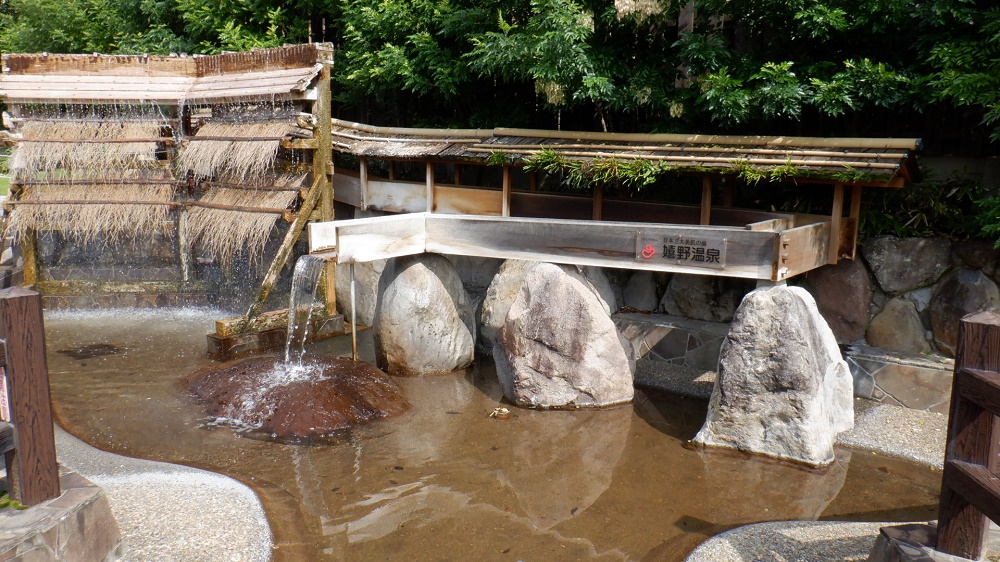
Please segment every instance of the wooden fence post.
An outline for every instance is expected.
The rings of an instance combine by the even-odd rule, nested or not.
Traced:
[[[18,286],[0,290],[0,337],[6,341],[6,380],[11,419],[16,429],[16,448],[7,454],[8,485],[12,496],[25,505],[33,505],[58,496],[60,492],[55,446],[42,314],[41,294]]]
[[[937,549],[942,552],[976,560],[981,557],[988,527],[987,514],[995,518],[1000,512],[1000,501],[995,477],[1000,449],[1000,419],[996,415],[1000,410],[1000,313],[988,311],[967,315],[960,323],[950,410],[948,437],[940,503]]]

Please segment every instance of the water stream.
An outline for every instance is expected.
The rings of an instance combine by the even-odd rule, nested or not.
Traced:
[[[248,438],[228,427],[204,429],[204,408],[178,388],[178,379],[206,364],[205,335],[223,311],[175,310],[46,312],[46,325],[54,407],[58,422],[72,433],[101,448],[127,455],[192,465],[230,475],[250,485],[262,499],[275,535],[275,561],[434,560],[679,560],[705,537],[750,522],[787,519],[916,520],[935,518],[940,472],[875,455],[838,448],[836,464],[819,471],[718,451],[698,452],[683,447],[705,421],[706,402],[639,390],[633,404],[608,410],[568,412],[516,410],[510,421],[488,417],[503,395],[489,361],[467,371],[436,377],[396,379],[413,407],[405,414],[358,427],[336,444],[301,446]],[[310,356],[349,356],[350,338],[342,337],[307,345]],[[359,334],[359,353],[364,360],[374,358],[370,331]]]

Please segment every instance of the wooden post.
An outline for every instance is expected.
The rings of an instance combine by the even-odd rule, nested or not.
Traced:
[[[30,229],[25,234],[22,239],[23,279],[23,285],[28,286],[34,285],[39,279],[39,273],[37,245],[38,230]]]
[[[359,159],[359,179],[360,189],[361,209],[365,211],[368,207],[369,195],[368,166],[367,159],[363,157]],[[394,179],[393,166],[393,162],[390,160],[389,167],[389,178],[390,180]]]
[[[729,180],[724,180],[723,191],[723,205],[726,207],[734,207],[734,188],[732,179],[727,179]]]
[[[388,160],[388,179],[391,181],[396,179],[395,166],[395,160]],[[365,166],[365,176],[367,179],[367,163],[365,158],[361,158],[361,160]]]
[[[839,261],[840,236],[842,227],[844,192],[844,184],[838,183],[834,185],[833,203],[831,214],[831,223],[827,264],[834,265]]]
[[[428,161],[426,164],[426,212],[433,212],[434,208],[434,171],[432,162]]]
[[[533,192],[537,191],[538,187],[538,175],[536,170],[531,170],[529,177],[529,191]]]
[[[709,225],[711,221],[712,191],[712,179],[708,176],[703,177],[700,224],[703,225]]]
[[[188,212],[187,207],[182,207],[178,210],[177,233],[177,246],[180,264],[181,283],[188,284],[191,280],[192,261],[191,248],[187,236]]]
[[[332,53],[320,52],[322,68],[317,79],[318,96],[313,105],[314,124],[314,137],[317,141],[313,156],[313,178],[322,178],[318,186],[320,192],[320,216],[323,221],[334,221],[334,200],[332,150],[332,115],[331,72],[330,68]],[[336,314],[336,263],[326,262],[323,269],[323,280],[321,298],[325,304],[327,314]]]
[[[511,175],[510,166],[504,164],[503,168],[502,183],[502,204],[501,215],[505,217],[510,217],[510,204],[511,182]]]
[[[453,166],[453,178],[455,186],[460,186],[462,182],[461,164],[455,163]]]
[[[975,560],[981,557],[987,533],[988,524],[986,514],[973,501],[981,502],[993,494],[980,490],[970,491],[967,487],[959,485],[964,480],[962,466],[975,465],[992,474],[997,472],[1000,449],[1000,419],[995,415],[1000,409],[1000,388],[977,380],[969,375],[968,370],[984,371],[986,379],[1000,377],[1000,314],[988,311],[965,316],[960,324],[949,419],[948,438],[940,504],[937,549],[943,552]],[[991,405],[995,411],[987,410],[986,405]]]
[[[16,448],[6,455],[8,482],[13,497],[25,505],[33,505],[58,496],[60,491],[52,421],[52,410],[46,358],[41,294],[18,286],[0,291],[0,338],[6,340],[6,369],[7,391],[12,423],[16,426]]]

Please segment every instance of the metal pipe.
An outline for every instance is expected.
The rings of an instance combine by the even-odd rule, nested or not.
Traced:
[[[351,330],[352,352],[352,360],[357,361],[356,315],[356,309],[355,270],[355,262],[351,261],[349,266],[350,272],[350,294],[351,316]]]

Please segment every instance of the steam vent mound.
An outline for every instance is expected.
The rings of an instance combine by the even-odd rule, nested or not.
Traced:
[[[300,441],[326,437],[338,431],[363,423],[400,414],[410,407],[395,382],[387,375],[368,363],[342,358],[311,359],[299,365],[285,363],[275,357],[255,357],[202,369],[185,378],[184,384],[192,393],[207,402],[208,413],[219,425],[230,425],[244,432],[265,435],[280,441]]]

